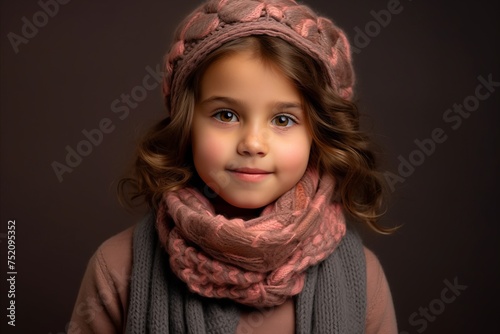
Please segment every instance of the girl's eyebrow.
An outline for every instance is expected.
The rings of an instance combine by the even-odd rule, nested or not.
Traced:
[[[218,102],[227,104],[236,105],[241,105],[243,104],[236,99],[228,97],[220,96],[212,96],[200,102],[200,104],[205,104]]]
[[[274,107],[274,108],[279,110],[292,109],[302,109],[303,108],[302,103],[292,102],[277,102]]]

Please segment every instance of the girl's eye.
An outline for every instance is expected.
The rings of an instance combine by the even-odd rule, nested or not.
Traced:
[[[275,117],[272,122],[275,125],[279,127],[289,127],[297,123],[292,117],[285,115],[280,115],[276,117]]]
[[[228,110],[223,110],[214,114],[213,117],[218,120],[222,122],[234,122],[238,120],[237,116],[232,112]]]

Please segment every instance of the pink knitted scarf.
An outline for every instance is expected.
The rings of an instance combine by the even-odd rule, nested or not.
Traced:
[[[333,252],[344,235],[346,230],[344,218],[340,204],[330,203],[335,183],[333,179],[325,176],[320,179],[318,173],[308,170],[298,184],[264,209],[259,217],[250,220],[228,219],[221,215],[217,215],[208,199],[195,189],[187,188],[165,193],[157,214],[156,224],[160,241],[169,255],[171,270],[194,292],[206,297],[229,298],[245,305],[264,307],[282,304],[286,299],[301,292],[305,278],[305,270],[323,260]]]

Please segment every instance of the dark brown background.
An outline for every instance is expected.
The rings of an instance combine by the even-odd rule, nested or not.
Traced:
[[[73,0],[59,9],[27,44],[21,44],[16,55],[6,35],[12,32],[20,35],[24,16],[33,23],[33,15],[42,9],[36,1],[1,1],[1,8],[1,287],[2,333],[61,333],[65,331],[87,261],[102,241],[134,223],[138,217],[126,213],[116,202],[114,186],[131,157],[135,140],[146,127],[163,115],[159,88],[153,91],[122,121],[111,109],[111,102],[141,85],[147,66],[155,68],[167,48],[174,27],[195,3],[187,1],[87,1]],[[494,91],[455,131],[442,119],[445,111],[475,93],[479,75],[500,82],[498,40],[500,28],[496,9],[488,1],[441,2],[401,0],[402,10],[354,56],[357,79],[357,97],[363,115],[363,125],[384,149],[383,169],[397,174],[399,155],[407,158],[416,148],[414,140],[428,138],[434,128],[442,128],[447,138],[404,182],[397,184],[392,203],[384,222],[405,224],[394,236],[367,235],[366,242],[380,258],[392,288],[400,330],[412,333],[481,333],[490,325],[497,328],[498,298],[498,219],[499,121],[500,91]],[[355,46],[356,27],[362,30],[374,18],[371,12],[386,9],[390,1],[324,1],[309,1],[317,10],[334,19],[348,34]],[[59,182],[51,166],[52,161],[64,162],[67,144],[74,148],[84,137],[81,131],[95,129],[103,118],[109,118],[115,128],[72,172],[63,175],[63,182]],[[16,219],[16,271],[16,328],[6,326],[6,226],[9,219]],[[422,321],[412,324],[409,317],[421,307],[438,306],[445,283],[455,281],[468,287],[423,328]]]

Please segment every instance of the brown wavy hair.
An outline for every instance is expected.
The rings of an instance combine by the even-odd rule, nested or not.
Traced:
[[[338,181],[334,200],[342,204],[346,213],[351,219],[367,224],[371,229],[384,234],[390,233],[395,229],[380,226],[378,222],[383,213],[386,194],[384,179],[377,169],[375,154],[368,136],[360,130],[360,114],[355,103],[341,98],[327,81],[318,63],[299,49],[279,38],[262,35],[240,38],[224,44],[207,56],[185,83],[181,90],[178,107],[172,118],[165,118],[148,131],[138,146],[136,159],[129,176],[120,180],[118,188],[120,201],[130,207],[137,203],[146,202],[150,208],[156,209],[163,192],[184,187],[197,178],[191,154],[191,124],[195,104],[199,96],[199,82],[207,68],[215,61],[232,54],[246,50],[251,50],[264,61],[276,66],[295,83],[302,95],[307,116],[307,124],[313,138],[309,163],[320,171],[331,175]]]

